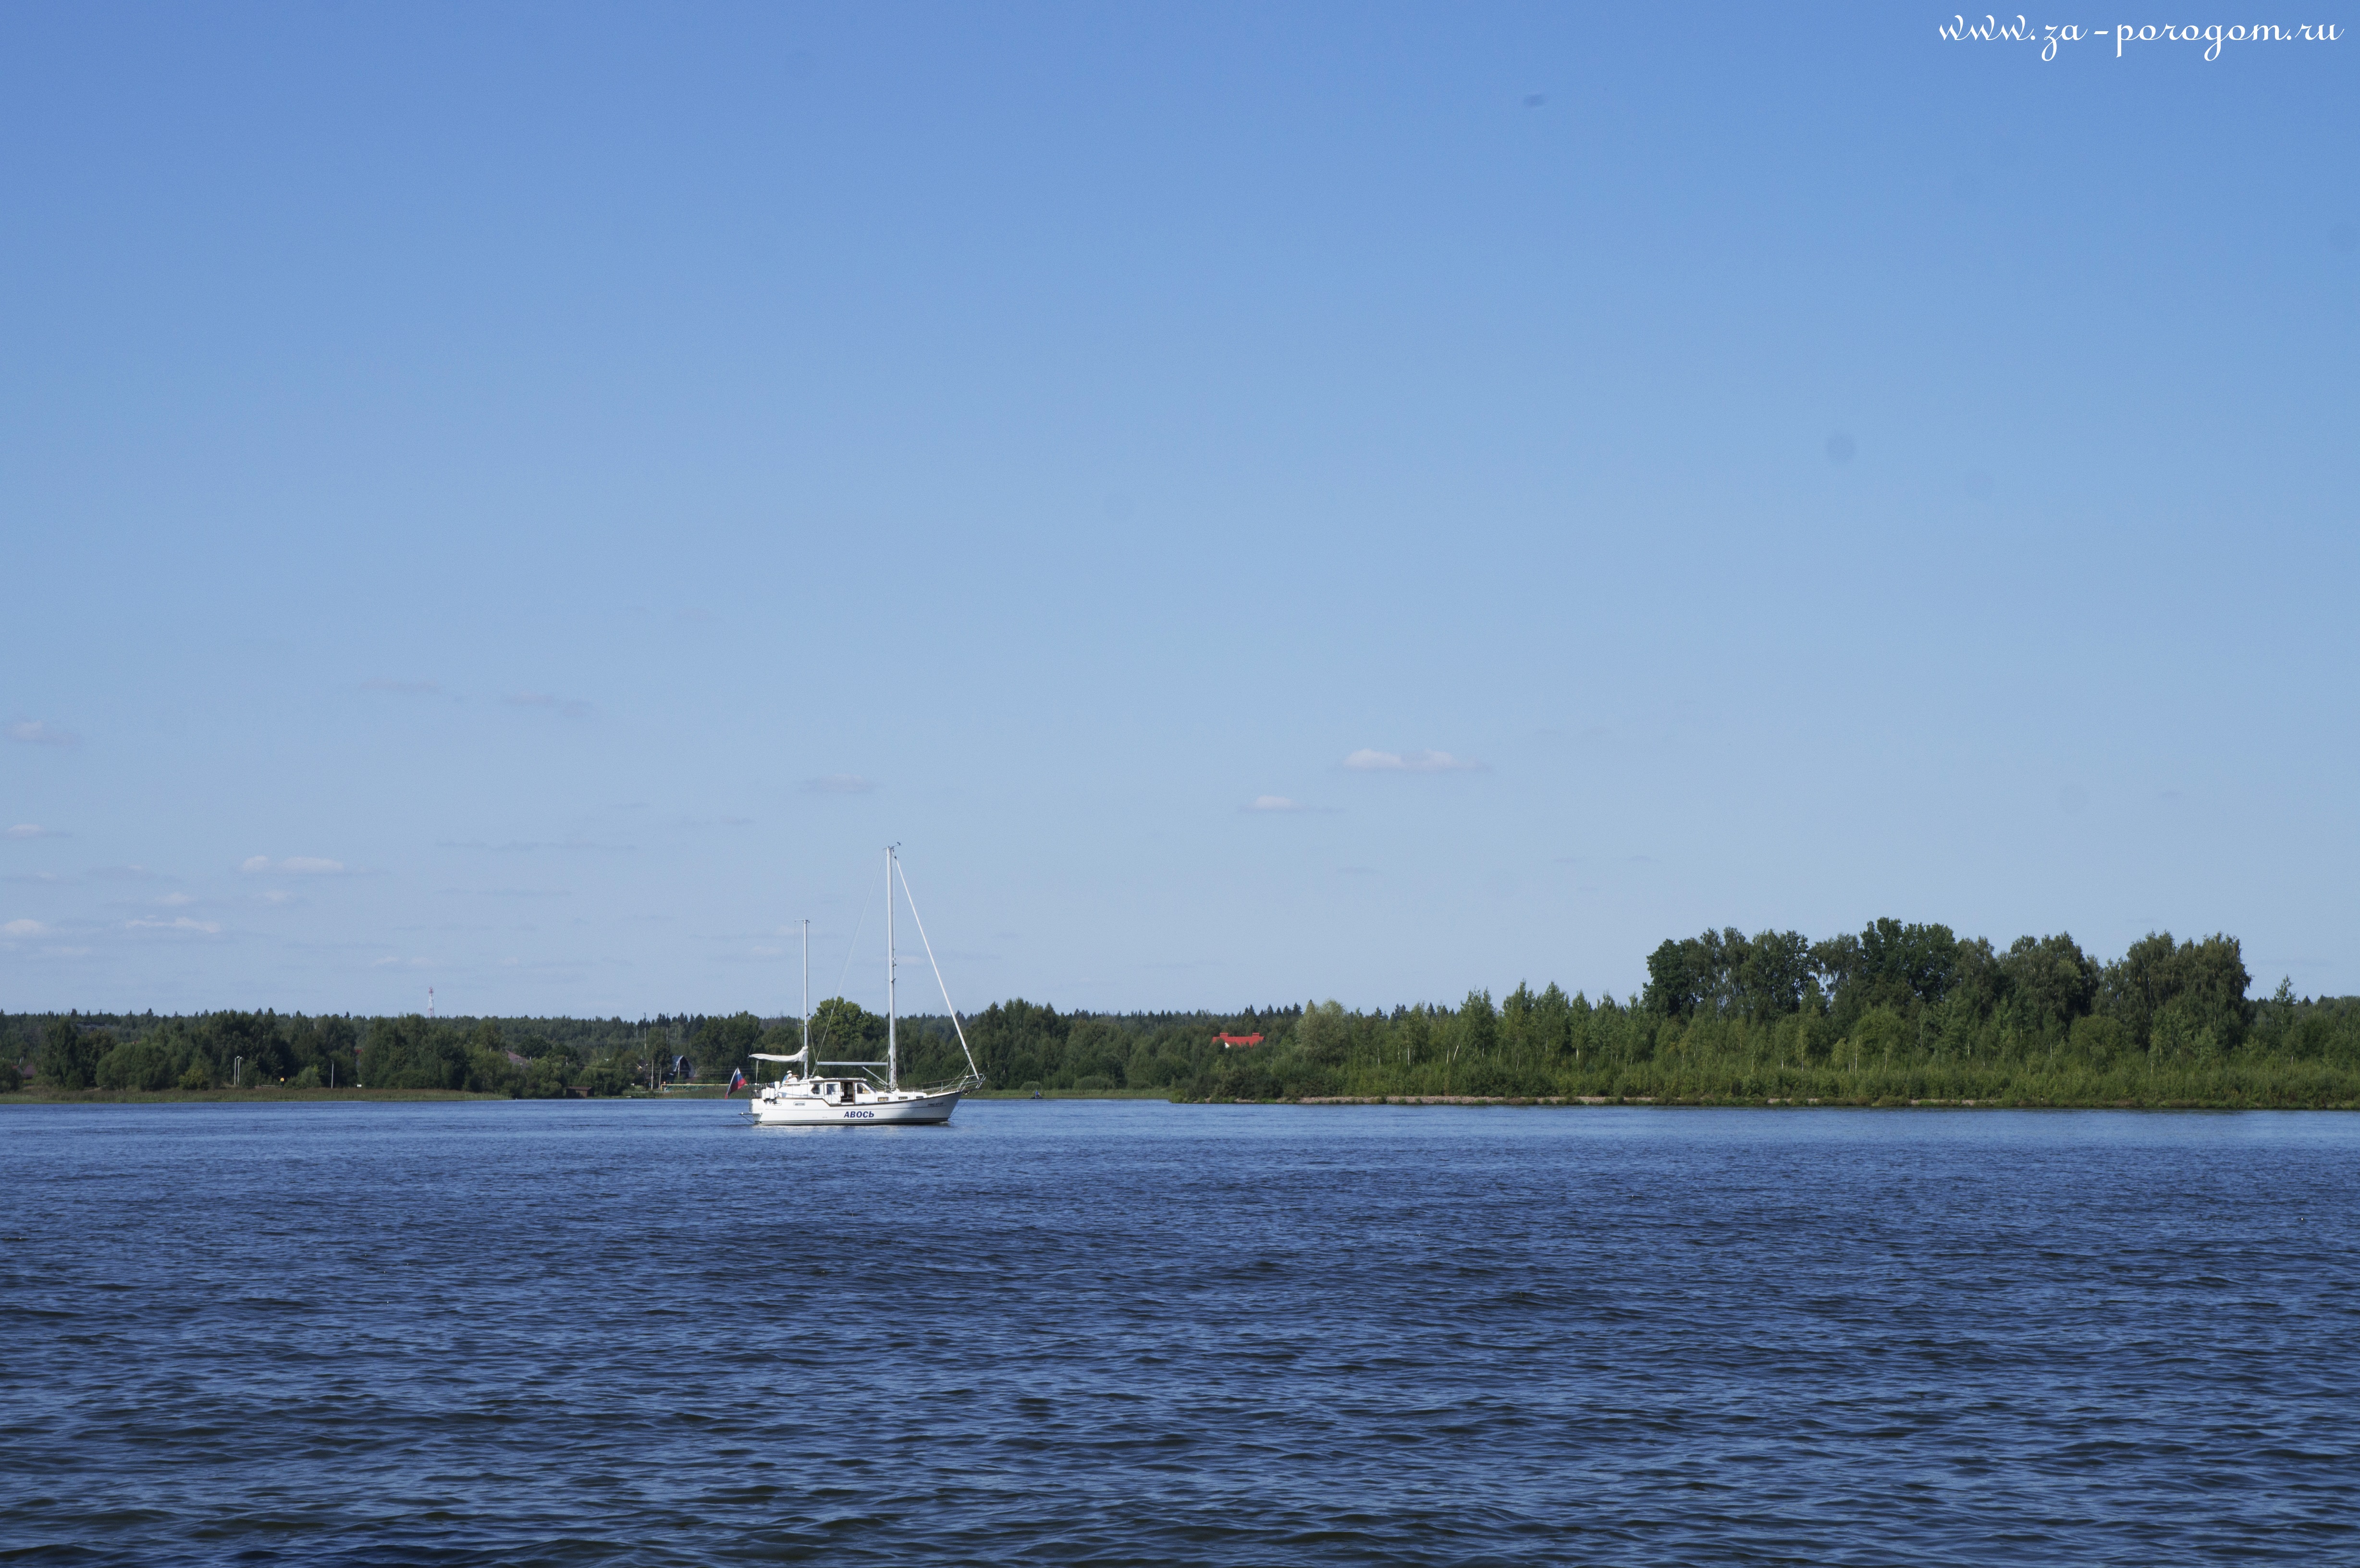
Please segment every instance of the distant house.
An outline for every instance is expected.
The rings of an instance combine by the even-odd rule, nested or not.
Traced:
[[[1246,1047],[1257,1046],[1262,1042],[1264,1037],[1259,1032],[1246,1035],[1219,1034],[1215,1037],[1215,1041],[1225,1048]]]

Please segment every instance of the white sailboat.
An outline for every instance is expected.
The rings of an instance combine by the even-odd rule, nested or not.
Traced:
[[[875,1126],[946,1124],[961,1097],[982,1083],[956,1008],[952,1004],[906,882],[898,866],[897,846],[886,847],[887,1053],[883,1062],[813,1061],[808,986],[808,920],[804,921],[803,1048],[792,1054],[754,1053],[753,1060],[775,1063],[788,1070],[781,1078],[758,1087],[745,1115],[763,1126]],[[894,891],[897,878],[910,907],[967,1063],[967,1074],[951,1083],[907,1089],[900,1085],[895,989]],[[879,1067],[885,1071],[881,1083],[874,1074]]]

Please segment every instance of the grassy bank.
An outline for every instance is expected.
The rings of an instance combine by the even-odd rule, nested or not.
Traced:
[[[1413,1106],[1439,1105],[1533,1107],[1644,1106],[1671,1108],[2069,1110],[2200,1111],[2300,1110],[2360,1111],[2360,1100],[2335,1102],[2218,1102],[2165,1098],[2072,1101],[2021,1097],[1900,1099],[1679,1096],[1491,1096],[1436,1094],[1377,1096],[1306,1096],[1288,1103],[1307,1105],[1347,1106]],[[1259,1104],[1270,1102],[1207,1100],[1207,1104]]]
[[[1175,1098],[1174,1091],[1166,1088],[1113,1089],[1048,1089],[1036,1092],[1030,1089],[986,1089],[969,1092],[968,1099],[1032,1100],[1037,1098],[1051,1100],[1149,1100],[1170,1101]]]

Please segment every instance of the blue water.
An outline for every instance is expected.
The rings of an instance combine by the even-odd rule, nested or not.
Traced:
[[[949,1128],[749,1129],[712,1104],[479,1103],[0,1108],[8,1197],[0,1278],[0,1554],[35,1562],[607,1563],[2098,1563],[2358,1561],[2360,1116],[2314,1116],[1210,1107],[1141,1103],[971,1102]]]

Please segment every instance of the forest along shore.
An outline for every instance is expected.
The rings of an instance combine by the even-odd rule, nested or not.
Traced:
[[[1018,998],[964,1020],[991,1095],[1154,1096],[1183,1101],[1689,1104],[2360,1108],[2360,997],[2300,997],[2287,981],[2256,1000],[2237,938],[2149,935],[2110,962],[2087,954],[2069,933],[2019,938],[2004,950],[1941,925],[1883,920],[1819,942],[1795,932],[1723,931],[1662,942],[1649,956],[1644,991],[1622,998],[1546,986],[1360,1012],[1330,1000],[1229,1012],[1066,1013]],[[536,1097],[624,1095],[676,1080],[715,1083],[801,1043],[801,1021],[741,1013],[638,1018],[357,1017],[230,1011],[191,1016],[0,1013],[0,1092],[60,1098],[328,1091],[430,1091]],[[948,1018],[919,1016],[900,1022],[904,1082],[955,1079],[965,1066]],[[811,1035],[825,1055],[882,1047],[884,1020],[840,996],[814,1008]]]

